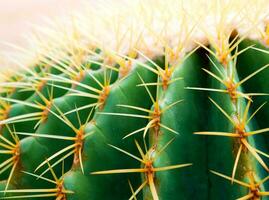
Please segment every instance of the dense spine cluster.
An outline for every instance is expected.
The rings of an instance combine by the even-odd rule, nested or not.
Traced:
[[[8,77],[0,85],[0,199],[54,199],[58,200],[141,199],[167,200],[178,199],[267,199],[269,195],[268,169],[269,147],[268,137],[269,127],[268,101],[269,85],[269,76],[268,24],[264,19],[260,22],[253,21],[250,15],[248,20],[252,25],[250,30],[240,32],[241,26],[230,26],[228,11],[232,10],[236,3],[213,6],[220,14],[216,19],[215,30],[207,30],[186,10],[180,7],[181,15],[166,16],[163,11],[170,11],[173,7],[172,0],[168,0],[167,7],[161,1],[157,4],[166,8],[155,11],[163,17],[164,25],[160,31],[156,31],[153,17],[159,20],[160,15],[145,16],[145,29],[139,33],[133,30],[136,26],[132,24],[126,32],[114,38],[116,45],[111,48],[92,36],[84,37],[88,29],[76,29],[86,23],[83,19],[79,19],[77,24],[73,23],[71,33],[62,33],[63,41],[57,41],[53,36],[48,44],[37,38],[38,43],[42,48],[33,67],[16,62],[23,70]],[[166,33],[171,24],[175,25],[173,19],[178,19],[179,25],[177,34]],[[141,13],[146,7],[152,13],[156,10],[141,3]],[[194,36],[200,29],[203,33],[202,39]],[[254,40],[251,35],[257,28],[259,34]],[[103,29],[106,19],[102,23],[96,19]],[[26,50],[16,47],[26,54],[31,54]],[[54,35],[58,33],[50,29],[50,34]],[[129,42],[125,40],[130,30]],[[194,20],[190,26],[185,23]],[[117,26],[116,31],[123,30]]]

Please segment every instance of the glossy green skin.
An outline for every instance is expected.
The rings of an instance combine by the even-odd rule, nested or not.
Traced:
[[[179,133],[179,136],[161,127],[161,133],[158,137],[158,142],[159,150],[173,138],[175,137],[174,141],[166,149],[157,159],[154,163],[154,167],[161,167],[171,165],[189,163],[193,163],[193,166],[169,171],[160,172],[156,173],[156,182],[158,182],[158,194],[160,199],[207,199],[208,194],[207,181],[207,174],[206,141],[204,136],[200,137],[192,133],[194,132],[206,128],[206,121],[203,115],[205,112],[207,102],[205,97],[198,92],[185,89],[185,87],[193,85],[203,87],[206,80],[206,76],[201,76],[200,69],[205,64],[198,54],[194,54],[182,64],[176,67],[171,78],[173,79],[181,77],[184,78],[171,84],[166,90],[160,89],[160,103],[162,108],[163,108],[179,100],[183,100],[184,101],[174,106],[161,115],[161,123],[171,128]],[[198,123],[188,123],[196,121]],[[188,74],[192,74],[192,76],[188,76]],[[190,186],[195,184],[195,187]],[[152,138],[151,143],[152,145],[153,139]],[[190,112],[191,110],[195,112]]]
[[[216,74],[216,70],[207,58],[204,52],[200,50],[192,55],[176,68],[170,79],[181,77],[184,78],[169,85],[167,89],[160,87],[152,86],[148,87],[154,99],[158,98],[161,109],[179,100],[183,100],[161,115],[161,123],[178,132],[179,136],[161,127],[157,143],[153,139],[152,130],[149,130],[145,139],[148,147],[157,146],[157,152],[174,137],[174,140],[154,162],[153,167],[162,167],[179,164],[192,163],[192,166],[167,171],[157,172],[154,180],[158,195],[160,200],[193,199],[219,199],[232,200],[248,194],[248,190],[213,174],[208,170],[213,170],[231,176],[238,145],[234,138],[196,135],[192,133],[202,131],[213,131],[234,132],[234,127],[220,111],[209,101],[207,97],[213,98],[230,116],[237,112],[237,107],[246,108],[246,99],[240,98],[235,104],[227,94],[186,89],[186,87],[200,87],[220,89],[225,89],[225,87],[200,69],[204,67]],[[124,136],[131,132],[146,126],[148,119],[114,115],[107,115],[103,113],[119,113],[145,115],[144,112],[117,106],[120,104],[134,106],[152,110],[152,102],[145,88],[137,85],[142,83],[138,75],[142,77],[145,83],[156,83],[158,79],[156,74],[136,63],[126,78],[120,78],[117,72],[112,72],[110,86],[110,91],[103,107],[95,109],[89,117],[90,121],[86,122],[91,110],[90,108],[78,111],[81,123],[85,125],[84,134],[90,134],[83,142],[82,158],[84,175],[79,165],[73,165],[73,155],[65,159],[63,172],[61,163],[53,168],[58,178],[63,181],[64,188],[75,193],[67,195],[67,200],[109,200],[128,199],[132,193],[127,181],[130,180],[135,191],[145,180],[145,175],[137,173],[93,175],[92,172],[107,170],[141,168],[140,162],[112,148],[108,143],[140,157],[134,142],[135,138],[141,146],[143,146],[142,133],[138,133],[123,140]],[[20,136],[20,162],[13,175],[9,189],[40,188],[54,188],[55,185],[23,173],[22,170],[33,173],[38,175],[47,169],[47,165],[35,172],[36,167],[47,158],[74,143],[75,142],[41,137],[27,136]],[[32,133],[75,137],[76,133],[61,120],[55,116],[52,112],[59,114],[58,108],[63,113],[98,101],[94,98],[77,96],[69,96],[68,88],[74,88],[79,91],[96,94],[80,86],[73,86],[59,81],[52,84],[60,87],[54,87],[54,98],[48,118],[35,129],[36,121],[14,123],[16,131]],[[262,66],[269,63],[269,55],[249,50],[239,56],[237,69],[234,69],[234,81],[237,82]],[[250,153],[243,153],[242,159],[237,168],[236,178],[243,181],[248,181],[245,174],[247,168],[255,171],[258,181],[267,176],[267,173]],[[238,90],[244,92],[269,92],[269,68],[241,86]],[[268,127],[268,107],[264,107],[251,121],[246,128],[248,131]],[[248,142],[254,147],[268,154],[268,136],[259,136],[248,137]],[[17,116],[40,111],[38,109],[17,103],[12,105],[9,117]],[[104,70],[111,71],[97,65],[86,62],[84,67],[102,84],[104,80]],[[33,103],[42,101],[38,93],[21,93],[17,91],[8,97]],[[86,72],[84,78],[79,81],[98,90],[102,88]],[[136,197],[140,199],[148,200],[153,198],[147,184]],[[65,115],[76,128],[80,129],[80,123],[76,112]],[[267,97],[255,98],[248,114],[250,116],[254,111]],[[45,96],[48,97],[51,86],[50,82],[45,85],[40,92]],[[1,135],[10,140],[12,139],[5,126],[1,131]],[[65,77],[69,76],[54,69],[50,73]],[[7,180],[10,170],[0,175],[1,180]],[[0,154],[0,162],[4,161],[10,157]],[[245,41],[240,45],[240,49],[253,42]],[[155,60],[163,68],[163,57]],[[214,59],[215,64],[225,73],[225,69]],[[2,181],[0,185],[0,190],[4,190],[6,182]],[[269,188],[267,182],[261,188],[266,192]],[[54,179],[49,171],[43,177]],[[41,72],[38,66],[35,71]],[[7,193],[12,196],[19,194]],[[3,196],[3,191],[0,195],[0,200]],[[145,63],[151,67],[156,68],[150,64]]]
[[[238,139],[220,136],[207,136],[208,169],[220,172],[226,175],[231,176],[239,146],[240,143]],[[236,185],[232,187],[230,182],[219,177],[213,174],[209,174],[209,183],[211,186],[209,190],[209,199],[215,199],[216,197],[219,199],[236,199],[248,193],[247,189]],[[235,103],[227,93],[209,92],[209,97],[215,101],[229,116],[243,115],[246,104],[245,98],[238,98]],[[234,126],[212,102],[209,107],[210,109],[208,131],[212,131],[234,133],[235,129]],[[245,174],[247,170],[244,170],[244,167],[248,168],[250,162],[251,169],[255,169],[256,174],[263,175],[260,177],[266,176],[266,174],[262,168],[260,168],[256,160],[252,158],[252,155],[243,152],[240,157],[235,178],[248,181]],[[233,67],[233,62],[230,62],[227,68],[223,68],[217,61],[213,59],[218,68],[225,74],[230,70],[234,72],[234,83],[238,83],[237,73]],[[210,88],[221,89],[226,89],[226,87],[218,81],[210,76],[209,81]],[[216,69],[215,69],[211,63],[211,71],[216,74],[219,75]],[[248,140],[250,144],[257,148],[253,141],[248,136]],[[263,140],[260,142],[260,146],[263,146],[263,150],[267,151]],[[247,124],[246,130],[252,130],[251,123]],[[241,86],[236,91],[242,91]]]
[[[3,191],[4,190],[6,185],[6,181],[0,181],[0,191]],[[7,192],[4,196],[4,193],[0,193],[0,198],[12,196],[12,194],[7,194]],[[10,189],[14,189],[15,187],[14,188],[11,184]]]
[[[109,169],[124,168],[139,168],[140,165],[138,161],[134,160],[110,147],[106,144],[111,144],[130,152],[137,152],[133,139],[127,139],[123,141],[122,138],[132,130],[138,129],[140,125],[145,125],[146,120],[144,119],[131,118],[120,116],[113,116],[98,114],[93,118],[94,122],[89,124],[86,129],[86,132],[93,132],[93,134],[86,139],[84,152],[85,160],[85,173],[88,174],[91,172]],[[150,100],[144,87],[134,87],[141,83],[137,73],[141,74],[144,81],[151,82],[156,81],[156,76],[140,66],[137,66],[126,79],[112,85],[110,93],[105,106],[102,112],[129,113],[134,113],[133,110],[117,107],[118,104],[131,105],[148,108],[150,107]],[[129,174],[115,174],[112,180],[110,175],[94,175],[88,176],[90,186],[91,199],[110,199],[112,193],[114,199],[126,199],[131,195],[128,183],[129,178],[135,186],[140,182],[140,178],[139,174],[130,176]],[[100,185],[108,189],[106,193],[101,189]],[[120,192],[124,190],[125,192]]]
[[[269,63],[269,54],[264,53],[253,49],[249,49],[238,57],[238,69],[239,73],[242,78],[264,66]],[[261,93],[269,93],[269,78],[268,80],[269,74],[269,68],[267,68],[261,72],[244,84],[244,89],[248,92],[253,92],[253,91]],[[260,128],[268,128],[268,122],[269,112],[268,113],[269,108],[269,104],[267,102],[262,109],[256,114],[257,123]],[[268,95],[264,96],[257,96],[253,97],[253,110],[257,109],[261,105],[269,100],[269,96]],[[239,46],[239,51],[251,45],[255,45],[254,47],[269,51],[269,50],[255,41],[247,40],[242,42]],[[268,134],[264,136],[268,139]]]

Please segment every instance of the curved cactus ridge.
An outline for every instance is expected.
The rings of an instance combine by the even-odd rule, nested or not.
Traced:
[[[112,16],[105,14],[109,11],[104,8],[98,13],[92,10],[91,16],[94,22],[90,25],[99,25],[94,29],[87,28],[87,17],[78,16],[78,21],[74,21],[62,30],[41,28],[40,34],[47,37],[48,43],[36,36],[35,41],[39,49],[32,65],[28,66],[14,60],[23,70],[8,76],[0,84],[0,199],[49,199],[62,200],[151,199],[156,200],[191,199],[260,200],[269,198],[269,144],[268,140],[269,124],[268,100],[269,90],[269,52],[268,47],[269,29],[264,1],[254,1],[247,6],[242,6],[242,2],[222,2],[205,4],[192,1],[188,5],[179,0],[170,0],[165,3],[159,0],[154,2],[137,3],[125,2],[128,12],[114,1],[118,8],[109,9]],[[32,51],[10,45],[30,56]],[[205,13],[216,18],[216,22],[213,26]],[[254,5],[257,19],[249,14]],[[112,27],[116,29],[116,35],[106,30]],[[189,6],[198,4],[197,8],[190,10]],[[118,21],[113,21],[111,16],[115,17]],[[139,27],[135,22],[140,19]],[[198,9],[203,6],[204,12]]]

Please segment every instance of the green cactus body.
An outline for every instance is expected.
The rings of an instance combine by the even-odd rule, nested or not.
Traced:
[[[38,43],[42,47],[35,62],[27,67],[19,63],[23,70],[13,74],[0,84],[0,199],[97,200],[119,200],[124,199],[159,200],[194,199],[201,200],[214,199],[264,200],[269,198],[268,165],[269,152],[268,131],[269,114],[268,110],[269,76],[269,54],[268,50],[269,26],[264,17],[257,27],[251,17],[241,19],[242,26],[252,25],[251,33],[259,32],[254,38],[248,31],[244,32],[239,25],[232,25],[227,21],[238,3],[211,3],[216,12],[216,23],[213,27],[217,31],[211,31],[212,25],[201,23],[208,18],[200,16],[203,9],[209,12],[203,3],[191,18],[188,7],[175,6],[180,0],[169,0],[165,3],[158,0],[154,2],[137,3],[138,7],[128,7],[127,17],[125,9],[117,8],[100,12],[109,14],[104,21],[95,11],[90,14],[96,22],[97,35],[90,34],[83,24],[89,19],[73,21],[71,31],[53,32],[47,45],[44,41]],[[246,13],[255,5],[251,3],[245,8]],[[203,32],[202,38],[196,37],[198,32]],[[119,20],[116,25],[109,18]],[[255,6],[265,5],[259,2]],[[104,40],[94,39],[100,37]]]

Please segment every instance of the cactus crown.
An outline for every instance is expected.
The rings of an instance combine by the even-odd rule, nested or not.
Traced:
[[[204,2],[193,0],[186,2],[180,0],[113,1],[112,5],[101,4],[89,6],[58,23],[51,23],[51,28],[37,27],[39,34],[34,34],[29,38],[34,50],[26,49],[9,44],[24,54],[25,60],[10,59],[23,70],[5,76],[0,85],[0,199],[34,199],[79,200],[102,199],[240,199],[265,199],[269,197],[268,168],[269,151],[267,138],[269,114],[267,104],[269,89],[269,53],[268,49],[269,41],[268,6],[265,0],[239,1],[208,1]]]

